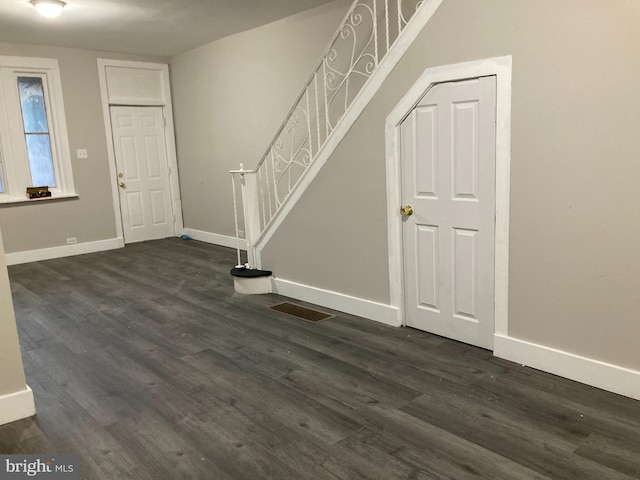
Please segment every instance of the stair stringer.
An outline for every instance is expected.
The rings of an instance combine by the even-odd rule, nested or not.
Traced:
[[[262,268],[262,251],[309,186],[313,181],[353,125],[381,87],[386,79],[420,33],[426,26],[444,0],[425,0],[425,4],[419,9],[384,57],[355,98],[332,132],[316,155],[315,159],[306,170],[274,216],[261,233],[254,245],[256,268]]]

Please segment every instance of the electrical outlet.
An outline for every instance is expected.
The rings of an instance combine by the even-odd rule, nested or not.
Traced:
[[[66,240],[66,241],[68,245],[75,244],[77,243],[77,238],[75,237],[68,237]]]
[[[88,154],[87,149],[77,149],[77,158],[80,159],[86,159],[88,158]]]

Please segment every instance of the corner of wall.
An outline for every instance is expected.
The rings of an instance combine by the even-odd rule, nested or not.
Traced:
[[[5,262],[4,248],[0,231],[0,364],[1,368],[0,383],[0,425],[36,414],[33,393],[26,383],[23,364],[21,354],[8,274]]]

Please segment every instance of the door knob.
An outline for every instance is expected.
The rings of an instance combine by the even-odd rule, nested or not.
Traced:
[[[119,185],[121,188],[126,188],[126,186],[124,182],[120,182]]]
[[[413,208],[410,204],[403,206],[400,209],[401,216],[402,215],[407,216],[411,216],[414,212],[413,213]]]

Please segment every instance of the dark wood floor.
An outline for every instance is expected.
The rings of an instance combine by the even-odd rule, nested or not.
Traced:
[[[489,352],[411,329],[396,329],[344,314],[315,325],[267,309],[283,299],[276,296],[243,296],[234,293],[228,269],[235,264],[233,251],[192,241],[171,239],[128,246],[120,250],[9,267],[27,379],[35,394],[38,416],[0,427],[0,453],[71,453],[79,455],[83,479],[470,479],[549,479],[594,480],[640,478],[640,402],[496,359]]]

